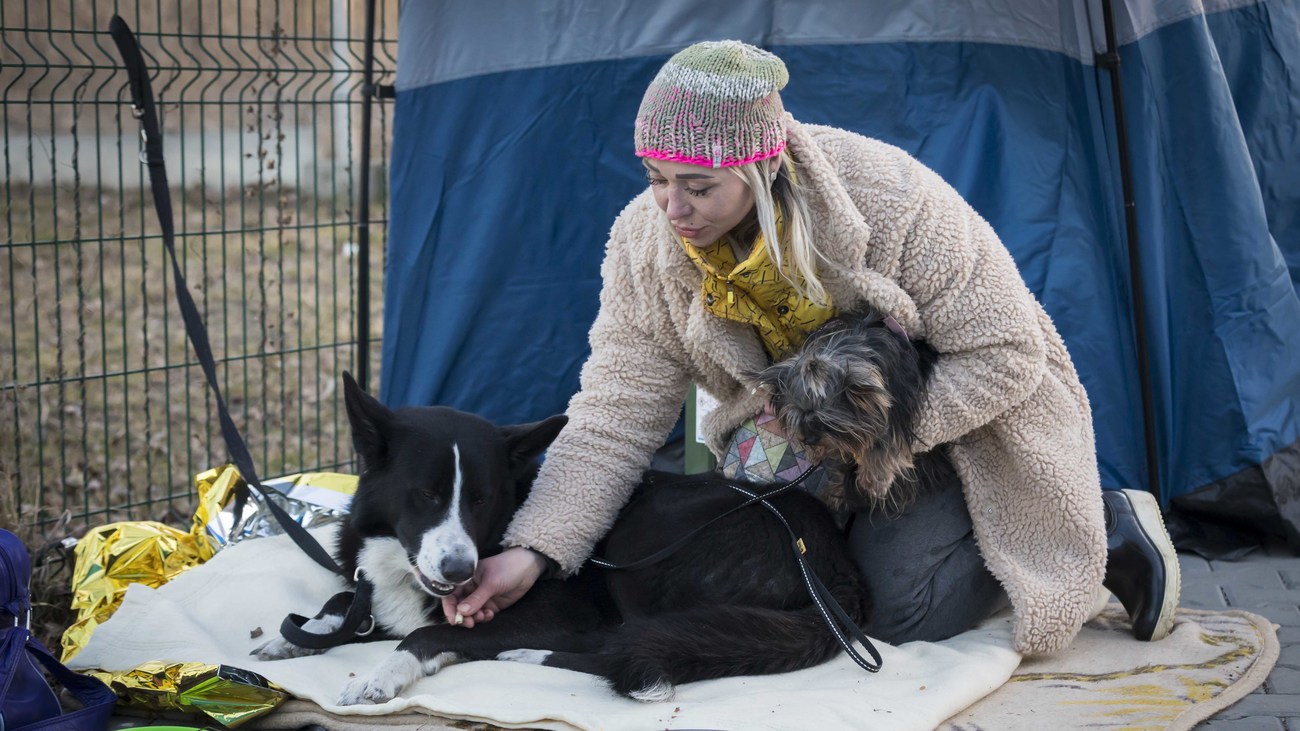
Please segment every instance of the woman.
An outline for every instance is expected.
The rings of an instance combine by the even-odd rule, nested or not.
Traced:
[[[551,448],[531,495],[506,534],[507,551],[481,562],[471,593],[448,598],[444,607],[470,627],[513,604],[544,573],[574,573],[612,522],[677,417],[689,384],[696,383],[722,402],[703,424],[710,448],[721,455],[735,429],[765,406],[744,378],[795,349],[806,335],[832,315],[868,303],[939,352],[917,424],[913,451],[939,466],[924,472],[916,495],[902,514],[858,516],[848,536],[871,585],[880,614],[868,631],[883,640],[941,639],[971,627],[1008,598],[1015,614],[1014,647],[1030,655],[1066,647],[1095,608],[1106,572],[1110,527],[1113,587],[1135,615],[1137,635],[1157,639],[1168,631],[1177,597],[1177,563],[1158,517],[1145,502],[1137,514],[1125,493],[1108,493],[1104,518],[1088,400],[1057,332],[992,229],[939,177],[897,148],[838,129],[800,124],[784,113],[779,93],[788,77],[780,58],[742,42],[698,43],[671,57],[645,93],[636,123],[636,151],[645,167],[650,188],[627,205],[613,225],[604,262],[600,310],[590,334],[592,352],[568,411],[570,423]]]

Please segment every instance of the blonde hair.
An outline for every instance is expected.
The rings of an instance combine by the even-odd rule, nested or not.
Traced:
[[[755,214],[769,257],[776,265],[782,277],[802,296],[818,304],[830,305],[830,298],[818,275],[818,261],[824,259],[813,242],[811,220],[803,188],[799,185],[794,160],[787,148],[780,153],[776,178],[771,177],[770,159],[729,168],[752,189],[755,200]],[[777,234],[776,213],[778,204],[785,223],[785,242],[781,241]]]

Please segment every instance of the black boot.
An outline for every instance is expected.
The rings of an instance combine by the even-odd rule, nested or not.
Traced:
[[[1156,499],[1149,493],[1132,490],[1102,490],[1108,543],[1108,555],[1104,584],[1119,600],[1129,614],[1134,634],[1139,640],[1152,641],[1164,638],[1171,630],[1179,600],[1180,584],[1180,568],[1175,550],[1164,526]]]

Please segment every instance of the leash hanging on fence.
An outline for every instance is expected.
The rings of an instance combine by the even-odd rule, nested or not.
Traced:
[[[175,249],[174,219],[163,151],[160,125],[147,67],[134,35],[124,20],[115,14],[110,23],[110,33],[122,57],[128,74],[133,116],[141,122],[141,162],[147,166],[153,200],[175,281],[175,292],[187,333],[214,397],[224,440],[233,463],[248,487],[261,495],[275,520],[298,546],[319,565],[338,575],[345,574],[327,550],[269,496],[276,491],[261,484],[250,453],[230,414],[217,380],[215,364],[206,328],[189,289]],[[282,621],[281,634],[299,646],[317,649],[336,646],[356,637],[370,634],[375,625],[371,610],[372,584],[358,571],[354,578],[357,588],[342,626],[328,634],[315,634],[301,628],[308,619],[292,613]]]
[[[153,199],[175,282],[175,292],[187,333],[214,397],[224,438],[232,461],[247,485],[264,497],[275,491],[261,485],[250,453],[231,416],[220,389],[208,334],[187,284],[175,250],[173,212],[163,153],[161,130],[147,67],[134,35],[124,20],[115,14],[110,23],[109,31],[123,59],[128,76],[133,115],[141,124],[142,147],[139,159],[147,166]],[[302,550],[323,567],[337,574],[343,572],[329,553],[298,523],[273,500],[267,499],[266,503],[276,520]]]

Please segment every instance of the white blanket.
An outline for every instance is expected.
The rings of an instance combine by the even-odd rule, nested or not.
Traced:
[[[634,729],[661,728],[929,730],[1004,684],[1021,660],[1011,648],[1009,619],[1002,617],[942,643],[908,643],[897,647],[877,643],[885,661],[883,671],[869,675],[843,656],[817,667],[781,675],[740,677],[681,685],[672,701],[646,704],[617,697],[591,676],[555,668],[493,661],[465,663],[451,667],[408,688],[401,697],[379,706],[336,707],[337,694],[350,674],[370,671],[397,643],[390,641],[348,645],[317,656],[269,662],[256,661],[248,653],[274,634],[287,612],[311,616],[343,583],[313,563],[288,539],[278,536],[231,545],[208,562],[156,590],[133,585],[115,616],[97,629],[88,646],[68,664],[77,669],[125,670],[151,660],[218,662],[255,671],[293,694],[339,714],[385,714],[416,711],[510,727],[557,729]],[[329,528],[315,533],[324,545],[333,545]],[[264,633],[259,639],[249,636],[258,628]]]

